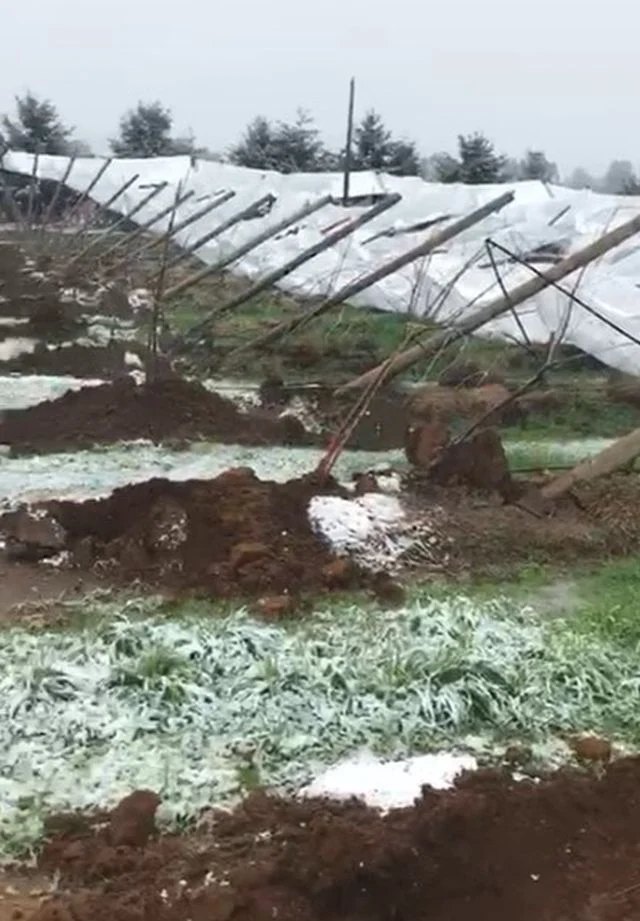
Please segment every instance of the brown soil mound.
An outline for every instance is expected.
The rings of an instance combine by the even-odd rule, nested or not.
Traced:
[[[86,378],[111,379],[118,375],[123,375],[131,370],[126,361],[126,352],[132,352],[139,355],[144,351],[136,345],[126,346],[118,341],[104,346],[84,346],[76,344],[62,345],[50,348],[43,342],[31,353],[25,353],[11,359],[0,362],[0,374],[13,373],[47,375],[66,375]]]
[[[339,491],[335,483],[328,483],[321,489],[312,476],[282,484],[258,480],[251,470],[236,468],[208,481],[173,482],[159,478],[120,489],[107,498],[80,503],[52,502],[46,507],[66,531],[67,543],[83,563],[93,562],[94,568],[112,577],[183,589],[193,589],[211,596],[297,595],[303,592],[357,586],[364,578],[348,561],[336,560],[311,529],[307,516],[308,501],[316,493]]]
[[[41,863],[48,873],[60,872],[62,886],[73,890],[40,907],[32,921],[274,921],[490,921],[621,921],[640,917],[639,851],[640,845],[640,759],[625,759],[610,765],[599,779],[592,773],[565,772],[537,783],[512,781],[509,773],[481,772],[463,779],[455,790],[438,792],[427,789],[414,808],[395,811],[384,817],[355,802],[339,804],[318,800],[298,803],[256,794],[230,815],[213,815],[210,828],[192,836],[152,839],[142,846],[114,846],[111,822],[58,837],[47,845]]]
[[[114,382],[67,393],[57,400],[44,402],[26,409],[7,411],[0,425],[0,444],[10,444],[14,453],[32,451],[42,452],[64,450],[126,440],[146,439],[159,443],[169,439],[186,440],[206,439],[249,445],[272,444],[308,444],[311,440],[300,423],[294,418],[277,419],[265,412],[241,413],[232,402],[208,391],[200,385],[176,378],[164,379],[138,386],[129,377]]]

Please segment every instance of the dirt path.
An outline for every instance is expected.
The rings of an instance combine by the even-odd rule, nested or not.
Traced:
[[[79,600],[97,588],[99,583],[96,577],[82,570],[62,570],[41,564],[21,564],[5,561],[0,556],[0,624],[21,624],[32,626],[57,624],[63,622],[66,616],[62,606],[64,602]]]
[[[41,906],[43,899],[47,897],[51,890],[52,883],[50,879],[39,873],[28,873],[15,870],[0,870],[0,921],[29,921]]]

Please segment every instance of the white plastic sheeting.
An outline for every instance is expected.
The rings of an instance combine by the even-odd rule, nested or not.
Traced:
[[[481,251],[487,236],[521,254],[547,244],[560,245],[564,253],[575,251],[640,212],[640,198],[608,196],[545,185],[536,181],[497,186],[443,185],[379,174],[363,173],[352,176],[351,194],[356,197],[398,191],[403,199],[389,211],[287,276],[279,284],[292,293],[324,296],[419,242],[430,231],[406,232],[408,227],[445,216],[458,217],[511,188],[515,193],[515,202],[450,242],[428,258],[390,276],[357,297],[353,303],[398,312],[410,310],[422,316],[432,313],[439,295],[468,261]],[[152,183],[168,182],[168,186],[134,217],[142,224],[174,202],[178,184],[196,193],[177,211],[179,223],[223,191],[233,189],[236,197],[177,234],[177,242],[186,247],[231,215],[270,192],[277,200],[268,215],[240,223],[198,251],[198,257],[210,265],[255,235],[325,193],[340,198],[341,178],[338,174],[278,174],[180,157],[143,160],[114,160],[90,194],[97,202],[106,202],[134,174],[141,176],[116,203],[117,210],[127,214],[148,194]],[[595,310],[640,340],[640,236],[611,251],[589,267],[562,282],[570,290],[579,282],[579,293]],[[233,270],[254,280],[280,266],[340,222],[361,214],[363,206],[344,208],[335,203],[266,242],[233,265]],[[579,347],[611,366],[632,373],[640,372],[640,347],[575,305],[570,311],[564,341]],[[486,253],[458,280],[437,311],[437,320],[449,321],[478,308],[501,292]],[[531,340],[544,343],[563,326],[570,302],[566,295],[549,288],[520,307],[518,312]],[[97,174],[101,160],[78,158],[66,183],[76,191],[84,191]],[[68,158],[40,156],[36,171],[40,178],[61,179],[68,165]],[[482,330],[487,335],[518,339],[522,338],[513,317],[508,313]],[[502,279],[510,288],[531,277],[530,269],[499,260]],[[33,173],[32,155],[8,152],[1,163],[5,169],[24,174]],[[158,234],[168,228],[168,215],[152,227]]]

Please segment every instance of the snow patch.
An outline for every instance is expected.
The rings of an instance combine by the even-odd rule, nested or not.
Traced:
[[[343,800],[355,797],[364,801],[366,805],[386,811],[410,806],[421,796],[422,787],[426,785],[435,789],[449,789],[462,772],[477,770],[477,760],[469,755],[456,755],[446,751],[409,758],[404,760],[384,762],[370,753],[364,753],[357,758],[345,761],[328,769],[302,790],[300,795],[307,797],[327,797],[333,799]]]

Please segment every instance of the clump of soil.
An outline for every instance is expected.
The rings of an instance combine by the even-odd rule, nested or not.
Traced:
[[[10,445],[13,453],[58,451],[128,440],[147,439],[157,443],[171,439],[180,440],[210,439],[228,443],[251,445],[274,444],[296,445],[313,443],[299,421],[291,417],[279,419],[264,411],[240,412],[232,402],[208,391],[200,385],[176,378],[164,378],[138,386],[132,379],[126,377],[111,383],[67,393],[55,401],[47,401],[25,409],[7,411],[0,425],[0,444]]]
[[[190,918],[211,921],[459,921],[488,918],[494,921],[586,921],[627,921],[640,916],[640,890],[637,870],[640,844],[640,759],[622,759],[597,772],[565,771],[537,782],[512,780],[511,772],[482,771],[462,778],[455,789],[437,792],[426,788],[416,806],[382,815],[354,801],[342,804],[319,800],[295,802],[255,793],[231,814],[214,814],[198,834],[153,838],[145,845],[115,847],[110,838],[110,822],[61,835],[47,843],[40,863],[47,873],[60,872],[62,888],[71,890],[39,908],[31,921],[185,921]]]
[[[329,588],[344,589],[363,584],[366,576],[347,560],[337,560],[310,527],[306,511],[311,497],[321,492],[341,493],[334,481],[321,485],[311,476],[281,484],[259,480],[251,470],[242,468],[227,471],[212,480],[179,482],[156,479],[119,489],[105,499],[76,503],[67,501],[46,503],[46,510],[66,531],[67,545],[85,566],[88,561],[94,569],[116,579],[133,580],[181,590],[192,590],[214,597],[279,595],[296,596]]]

